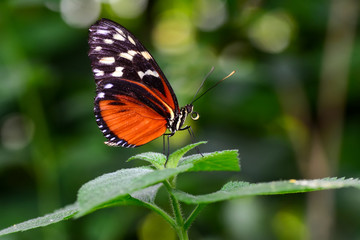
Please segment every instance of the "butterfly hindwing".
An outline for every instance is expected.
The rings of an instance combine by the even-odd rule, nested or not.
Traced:
[[[178,113],[179,109],[176,97],[170,85],[159,67],[151,55],[135,37],[123,27],[116,23],[106,19],[101,19],[89,28],[89,44],[90,46],[89,55],[94,76],[97,85],[94,111],[98,125],[104,135],[108,140],[107,144],[114,146],[133,147],[142,145],[164,134],[166,130],[168,121],[174,119],[174,116]]]
[[[137,82],[124,80],[120,81],[116,79],[108,79],[101,82],[97,88],[97,94],[95,98],[95,116],[99,127],[108,140],[106,144],[114,146],[132,147],[142,145],[164,134],[166,130],[166,125],[167,121],[164,116],[168,110],[157,96]],[[126,90],[131,88],[131,92]]]

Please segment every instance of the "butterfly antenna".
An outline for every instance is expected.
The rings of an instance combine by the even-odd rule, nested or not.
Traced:
[[[191,102],[191,105],[195,100],[197,99],[195,99],[200,90],[203,86],[208,77],[209,77],[214,70],[214,66],[212,66],[212,67],[205,77],[204,78],[196,92]]]
[[[211,74],[214,69],[214,67],[213,67],[210,72],[206,75],[206,77],[201,84],[199,88],[194,97],[194,98],[191,103],[192,104],[208,92],[215,87],[221,83],[221,82],[230,77],[236,72],[234,71],[233,71],[225,77],[219,81],[218,82],[208,89],[206,91],[196,98],[195,98],[197,94],[203,85],[207,77]]]

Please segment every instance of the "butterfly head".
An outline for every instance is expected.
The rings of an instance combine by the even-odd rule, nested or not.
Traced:
[[[193,111],[193,106],[192,104],[188,104],[186,105],[180,109],[179,113],[175,116],[174,120],[169,122],[168,127],[169,130],[173,133],[174,133],[179,130],[180,130],[184,129],[182,127],[188,115],[189,116],[194,120],[195,120],[199,119],[199,115],[198,113]]]
[[[199,115],[197,112],[193,111],[193,107],[194,108],[192,104],[189,104],[185,105],[182,109],[181,107],[180,114],[184,120],[185,121],[188,115],[189,116],[190,114],[191,119],[194,120],[198,120],[200,116]]]
[[[197,112],[193,111],[193,107],[194,108],[192,104],[187,104],[184,108],[186,112],[186,116],[190,115],[191,119],[194,120],[198,120],[200,116],[199,115]]]

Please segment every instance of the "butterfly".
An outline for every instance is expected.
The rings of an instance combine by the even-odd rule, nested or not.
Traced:
[[[96,93],[94,111],[97,124],[107,140],[105,143],[110,146],[137,147],[145,144],[163,135],[173,136],[176,131],[189,129],[189,126],[184,126],[185,119],[190,115],[192,119],[196,120],[200,117],[193,109],[192,103],[179,108],[177,98],[170,84],[162,71],[152,56],[140,42],[124,27],[110,20],[102,18],[89,28],[89,38],[88,42],[90,47],[88,54],[96,84]],[[166,134],[167,129],[170,133]]]

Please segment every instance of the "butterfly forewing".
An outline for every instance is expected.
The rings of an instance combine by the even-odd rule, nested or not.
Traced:
[[[89,28],[89,42],[90,48],[89,55],[94,76],[97,83],[100,81],[109,77],[115,77],[129,79],[140,82],[147,86],[154,91],[168,104],[174,109],[178,109],[178,105],[176,97],[169,83],[160,68],[151,55],[141,43],[126,29],[120,25],[108,19],[101,19]]]
[[[154,59],[141,43],[130,33],[123,27],[116,23],[106,19],[101,19],[89,28],[89,44],[90,46],[89,55],[94,76],[97,85],[94,109],[97,123],[104,135],[108,140],[107,144],[117,146],[132,147],[142,145],[160,136],[165,133],[168,121],[173,120],[179,109],[176,97],[170,85]]]

